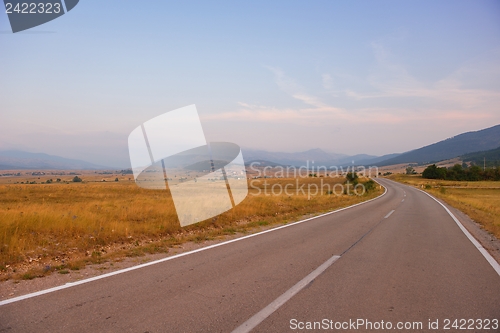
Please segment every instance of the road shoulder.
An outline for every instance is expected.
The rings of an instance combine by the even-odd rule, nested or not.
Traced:
[[[490,233],[482,228],[480,224],[472,219],[466,214],[450,205],[441,199],[434,197],[449,209],[459,220],[462,224],[471,234],[491,255],[500,265],[500,240]]]

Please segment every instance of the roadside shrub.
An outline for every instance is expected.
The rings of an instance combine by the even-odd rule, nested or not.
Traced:
[[[367,192],[369,192],[375,189],[376,185],[376,183],[372,180],[370,180],[366,182],[365,181],[364,185]]]
[[[358,175],[354,171],[352,172],[348,172],[346,175],[346,180],[354,185],[358,184]]]

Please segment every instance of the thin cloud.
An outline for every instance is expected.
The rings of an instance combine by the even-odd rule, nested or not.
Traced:
[[[319,125],[334,121],[342,121],[348,124],[370,123],[383,124],[400,124],[415,121],[466,120],[493,119],[498,112],[496,105],[500,105],[500,91],[465,87],[469,77],[479,71],[467,65],[459,68],[449,76],[431,84],[424,83],[411,76],[404,66],[398,63],[397,59],[384,45],[382,41],[375,41],[370,44],[377,63],[375,70],[364,79],[353,77],[351,81],[357,88],[362,81],[370,87],[371,92],[361,91],[351,87],[334,91],[335,77],[328,73],[321,74],[321,84],[324,90],[312,95],[295,79],[288,76],[280,67],[265,67],[274,74],[274,82],[278,88],[300,103],[295,107],[280,108],[275,106],[259,105],[243,102],[238,103],[239,107],[234,111],[210,115],[205,119],[230,120],[241,120],[259,122],[271,122],[309,124]],[[490,67],[493,72],[500,72],[500,66],[496,63]],[[367,107],[363,105],[373,100],[373,106]],[[332,98],[336,105],[329,102]],[[343,104],[348,104],[348,107],[342,107]]]

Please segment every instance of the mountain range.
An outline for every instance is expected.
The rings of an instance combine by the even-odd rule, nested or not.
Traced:
[[[346,166],[350,165],[365,166],[384,166],[408,163],[426,164],[459,157],[466,154],[491,150],[500,147],[500,124],[492,127],[477,131],[466,132],[455,136],[414,150],[399,154],[397,153],[380,156],[361,154],[351,156],[340,154],[334,154],[328,153],[320,149],[314,149],[297,153],[286,153],[244,149],[243,154],[246,161],[261,160],[268,161],[269,164],[275,163],[298,166],[305,165],[306,161],[310,162],[314,161],[316,165],[333,166]],[[491,154],[487,156],[495,156],[497,155]]]
[[[243,147],[242,152],[247,164],[256,161],[263,163],[267,162],[269,164],[299,166],[304,165],[308,160],[310,164],[313,162],[317,165],[328,166],[333,166],[350,165],[354,164],[359,165],[361,161],[366,161],[377,160],[381,158],[373,155],[362,154],[352,155],[329,153],[319,149],[313,149],[301,152],[294,153],[276,152],[271,152],[260,150],[254,150]]]
[[[404,153],[392,158],[387,159],[379,162],[376,166],[384,166],[405,163],[413,163],[424,164],[431,163],[454,158],[465,154],[494,149],[500,147],[500,124],[492,127],[477,131],[467,132],[427,146]]]
[[[241,148],[247,165],[255,162],[262,166],[275,165],[304,166],[308,161],[311,166],[314,160],[314,166],[346,166],[350,165],[381,166],[409,163],[425,164],[449,159],[472,153],[489,151],[500,147],[500,125],[481,130],[463,133],[447,139],[410,151],[401,154],[397,153],[379,156],[365,154],[349,155],[326,152],[320,149],[313,149],[301,152],[292,153],[284,152],[272,152],[261,150],[255,150],[247,148]],[[12,150],[8,151],[0,151],[0,170],[19,169],[81,169],[113,169],[106,166],[98,165],[81,160],[71,159],[40,153],[33,153]],[[482,153],[481,157],[486,156],[492,157],[497,156],[499,152],[495,151],[486,155]]]

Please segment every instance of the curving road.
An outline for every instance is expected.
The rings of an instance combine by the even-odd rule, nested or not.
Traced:
[[[293,332],[304,331],[315,322],[331,325],[344,325],[344,331],[354,331],[353,321],[370,321],[373,327],[391,324],[394,331],[443,332],[446,319],[450,319],[450,331],[454,319],[475,319],[473,331],[497,332],[492,322],[489,330],[479,329],[479,323],[486,325],[485,319],[500,319],[500,275],[460,229],[452,218],[438,202],[419,190],[384,179],[380,181],[388,189],[384,196],[363,204],[276,230],[105,278],[17,301],[0,303],[0,332],[233,332]],[[411,325],[419,322],[423,325],[406,330],[393,327],[398,324]],[[428,330],[429,320],[435,325],[437,319],[438,329]],[[370,326],[358,326],[358,331],[369,331]]]

